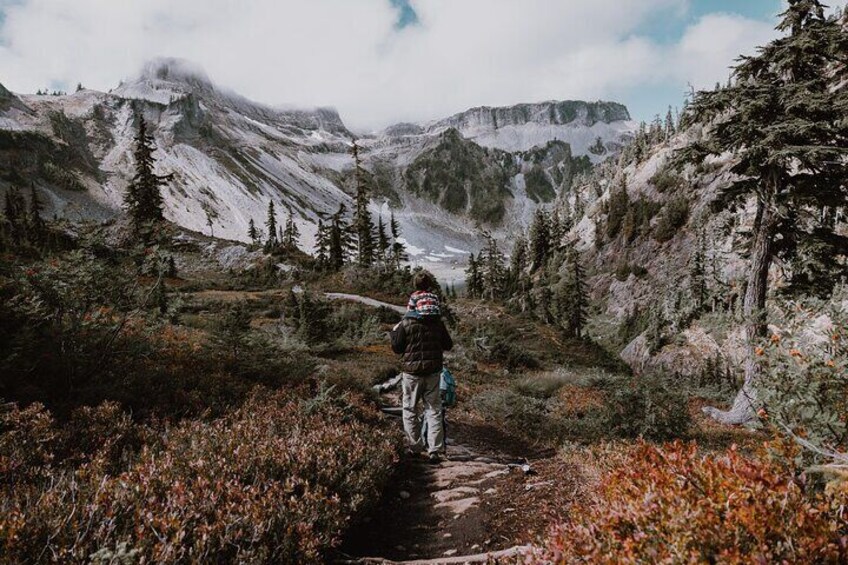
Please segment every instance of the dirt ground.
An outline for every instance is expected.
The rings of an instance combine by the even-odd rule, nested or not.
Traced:
[[[390,486],[372,512],[352,528],[339,551],[339,561],[355,558],[381,558],[397,561],[471,555],[525,545],[543,536],[552,522],[563,517],[563,503],[580,490],[580,477],[551,451],[542,451],[492,426],[448,418],[448,459],[435,466],[416,456],[406,456],[399,465]]]

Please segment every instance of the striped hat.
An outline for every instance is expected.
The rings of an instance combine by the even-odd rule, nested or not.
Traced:
[[[410,297],[408,304],[408,311],[413,311],[422,316],[440,316],[440,302],[438,296],[432,293],[424,291],[415,291]]]

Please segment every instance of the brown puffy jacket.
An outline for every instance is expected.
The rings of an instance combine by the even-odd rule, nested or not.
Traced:
[[[454,344],[441,318],[437,316],[413,317],[407,316],[392,330],[391,335],[392,348],[395,353],[402,355],[401,364],[401,371],[413,375],[426,375],[440,372],[443,366],[443,351],[450,351]]]

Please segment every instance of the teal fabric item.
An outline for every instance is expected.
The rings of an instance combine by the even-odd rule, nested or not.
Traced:
[[[441,373],[440,388],[442,399],[442,403],[444,407],[455,407],[457,400],[456,390],[457,386],[454,378],[450,371],[444,366]]]

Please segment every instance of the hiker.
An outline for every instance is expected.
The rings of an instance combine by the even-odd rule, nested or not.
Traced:
[[[454,345],[441,316],[439,297],[432,291],[436,288],[436,282],[432,274],[422,270],[413,276],[414,291],[410,297],[407,311],[403,319],[393,329],[391,333],[392,350],[401,355],[403,424],[410,450],[414,453],[424,452],[425,439],[421,433],[421,418],[420,405],[423,404],[427,428],[426,446],[430,462],[437,463],[440,459],[439,454],[444,447],[444,431],[442,419],[442,405],[440,389],[441,374],[443,366],[443,352],[451,350]]]

